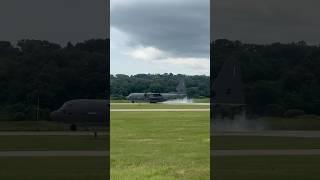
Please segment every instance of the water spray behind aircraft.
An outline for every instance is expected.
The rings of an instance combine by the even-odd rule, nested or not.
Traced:
[[[184,97],[186,98],[172,100],[166,101],[161,103],[168,104],[189,104],[193,103],[193,99],[191,99],[187,97]]]
[[[226,132],[245,131],[258,131],[265,130],[266,128],[265,123],[262,121],[258,121],[254,119],[247,119],[245,115],[241,114],[243,115],[238,115],[233,118],[235,119],[219,119],[219,118],[214,120],[212,126],[212,130],[213,132],[218,131]]]

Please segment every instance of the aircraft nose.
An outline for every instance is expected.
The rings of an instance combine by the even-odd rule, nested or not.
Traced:
[[[54,111],[50,113],[50,119],[54,121],[59,121],[60,117],[59,119],[59,112],[55,111]]]
[[[128,101],[131,97],[131,95],[128,95],[126,98]]]

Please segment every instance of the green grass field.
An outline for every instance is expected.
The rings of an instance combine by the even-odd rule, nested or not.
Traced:
[[[196,103],[210,103],[210,98],[201,98],[197,99],[193,99],[193,102]]]
[[[279,130],[320,130],[320,116],[310,115],[306,115],[304,116],[290,118],[277,117],[261,118],[257,120],[259,121],[266,125],[266,128],[270,129]]]
[[[71,124],[66,124],[50,121],[1,121],[0,119],[0,131],[69,131],[70,125]],[[92,127],[87,127],[83,125],[81,127],[81,125],[77,127],[79,131],[86,131],[89,129],[87,128],[92,129]],[[94,127],[99,131],[104,131],[104,132],[108,131],[108,128],[107,127],[103,127],[99,126],[101,127]]]
[[[299,179],[314,180],[319,179],[320,157],[315,155],[291,156],[283,156],[211,156],[211,178],[217,180],[271,180],[284,180]],[[212,143],[211,149],[227,150],[262,149],[320,149],[320,138],[284,137],[245,136],[214,136],[210,138]]]
[[[39,157],[19,157],[15,158],[11,157],[9,158],[0,158],[0,179],[7,180],[105,180],[108,175],[109,167],[109,162],[108,158],[104,157]]]
[[[128,103],[129,101],[125,99],[117,100],[115,100],[111,99],[110,102],[113,103]]]
[[[63,131],[67,128],[63,124],[49,121],[0,121],[0,131]]]
[[[209,118],[209,112],[111,112],[111,179],[116,180],[130,180],[134,179],[145,180],[176,180],[180,179],[189,180],[208,180],[210,176],[210,165]]]
[[[318,180],[319,178],[320,160],[320,156],[270,156],[266,157],[262,156],[246,157],[239,157],[234,156],[230,157],[211,157],[212,164],[211,169],[211,178],[215,180]]]
[[[22,151],[27,150],[109,150],[109,136],[98,136],[98,139],[96,139],[92,136],[0,136],[0,151],[11,151],[18,150]]]

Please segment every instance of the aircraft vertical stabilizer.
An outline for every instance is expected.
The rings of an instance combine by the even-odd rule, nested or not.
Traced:
[[[213,100],[213,104],[220,105],[218,104],[225,105],[244,105],[245,103],[244,93],[243,90],[243,86],[241,78],[240,64],[234,59],[228,59],[224,64],[217,77],[214,81],[213,88],[214,93]]]
[[[185,82],[182,78],[179,82],[178,86],[176,87],[176,91],[181,94],[185,94],[186,92]]]

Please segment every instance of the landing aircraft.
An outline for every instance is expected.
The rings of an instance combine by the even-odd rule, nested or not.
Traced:
[[[70,124],[70,129],[75,130],[77,126],[81,125],[88,127],[104,126],[109,127],[110,123],[108,116],[108,111],[109,101],[101,99],[77,99],[71,100],[66,102],[58,109],[52,112],[51,112],[50,116],[53,121],[60,122],[67,124]],[[134,102],[140,100],[148,101],[152,103],[161,102],[172,99],[182,98],[186,97],[185,90],[185,86],[183,81],[181,81],[177,87],[177,93],[133,93],[128,96],[128,100],[129,99]]]
[[[167,93],[151,93],[153,92],[145,93],[133,93],[129,94],[126,98],[133,103],[140,101],[145,102],[155,103],[162,102],[175,99],[181,99],[186,97],[187,96],[186,93],[185,84],[183,80],[181,80],[178,85],[176,89],[177,92]]]
[[[109,104],[108,100],[98,99],[74,99],[76,100],[71,100],[64,103],[58,110],[54,111],[50,114],[50,116],[53,121],[65,123],[71,125],[70,128],[71,130],[75,130],[78,125],[81,125],[89,127],[90,126],[105,126],[109,127],[109,119],[107,115],[107,109],[109,105]]]

